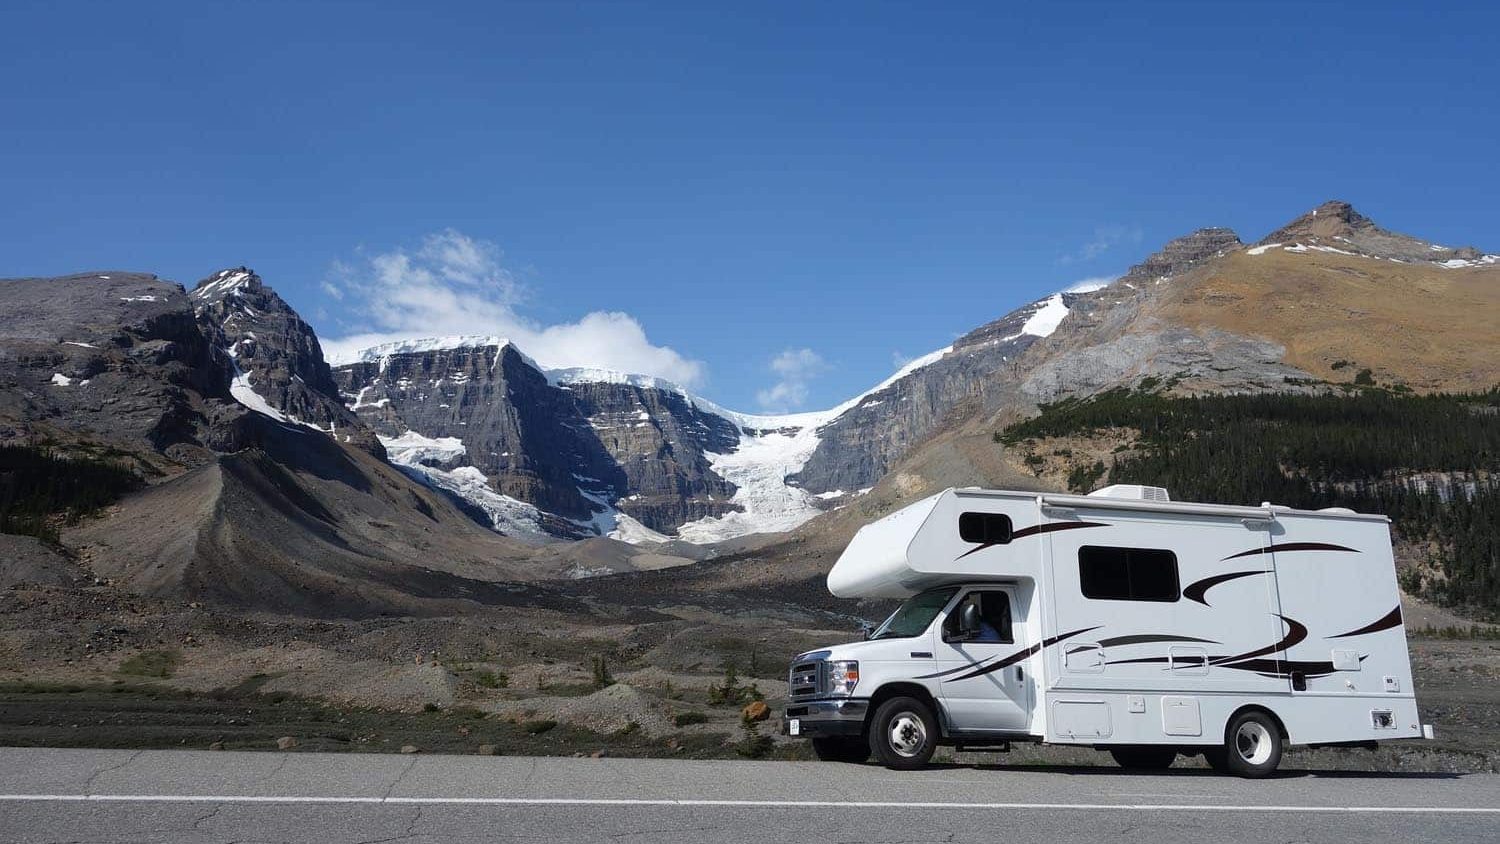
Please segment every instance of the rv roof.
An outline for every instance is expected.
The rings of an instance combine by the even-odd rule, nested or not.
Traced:
[[[1325,510],[1302,510],[1266,503],[1258,507],[1175,501],[1163,501],[1146,499],[1102,497],[1071,494],[984,489],[976,487],[954,489],[955,494],[967,496],[1038,499],[1044,506],[1089,509],[1108,509],[1156,512],[1184,515],[1205,515],[1261,519],[1272,519],[1290,514],[1321,518],[1389,521],[1387,516],[1379,514],[1360,514],[1340,508]]]

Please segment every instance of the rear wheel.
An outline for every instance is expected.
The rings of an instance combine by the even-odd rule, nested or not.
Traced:
[[[1241,714],[1232,720],[1226,732],[1225,748],[1205,756],[1216,770],[1248,778],[1260,778],[1268,776],[1276,770],[1282,755],[1282,740],[1280,728],[1266,712],[1252,710]],[[1214,763],[1222,758],[1222,767]]]
[[[1109,749],[1110,754],[1121,767],[1129,769],[1152,770],[1168,769],[1173,763],[1177,755],[1176,749],[1171,747],[1143,746],[1129,746]]]
[[[812,746],[815,757],[822,761],[853,763],[860,763],[868,760],[870,753],[869,743],[862,737],[829,737],[812,739]]]
[[[906,770],[920,768],[929,762],[936,748],[938,739],[938,724],[929,706],[922,701],[911,697],[897,697],[884,702],[875,712],[869,733],[869,747],[878,761],[889,768]]]

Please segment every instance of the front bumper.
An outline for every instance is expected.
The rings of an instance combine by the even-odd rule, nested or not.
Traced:
[[[814,738],[841,736],[859,736],[863,731],[869,703],[868,699],[828,699],[800,702],[787,705],[782,721],[781,735],[792,735],[791,724],[795,720],[798,726],[797,737]]]

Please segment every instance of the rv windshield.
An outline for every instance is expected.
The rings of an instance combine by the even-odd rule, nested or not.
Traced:
[[[957,591],[957,587],[944,587],[923,592],[908,599],[870,635],[871,640],[887,638],[907,638],[916,636],[926,631],[937,615]]]

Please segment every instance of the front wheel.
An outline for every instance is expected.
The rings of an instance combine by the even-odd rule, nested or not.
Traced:
[[[1261,778],[1271,775],[1277,768],[1283,752],[1280,729],[1270,716],[1261,711],[1248,711],[1232,720],[1226,732],[1225,745],[1222,749],[1204,753],[1210,764],[1218,771],[1248,778]]]
[[[909,697],[896,697],[883,703],[875,712],[869,732],[869,746],[877,760],[888,768],[906,770],[921,768],[929,762],[936,748],[939,734],[937,721],[929,706],[921,700]]]
[[[1141,746],[1111,748],[1109,752],[1120,767],[1129,769],[1152,770],[1164,770],[1172,765],[1177,755],[1176,749],[1171,747]]]
[[[815,757],[821,761],[852,763],[866,762],[870,755],[870,747],[863,737],[855,736],[853,737],[829,737],[812,739],[812,747]]]

